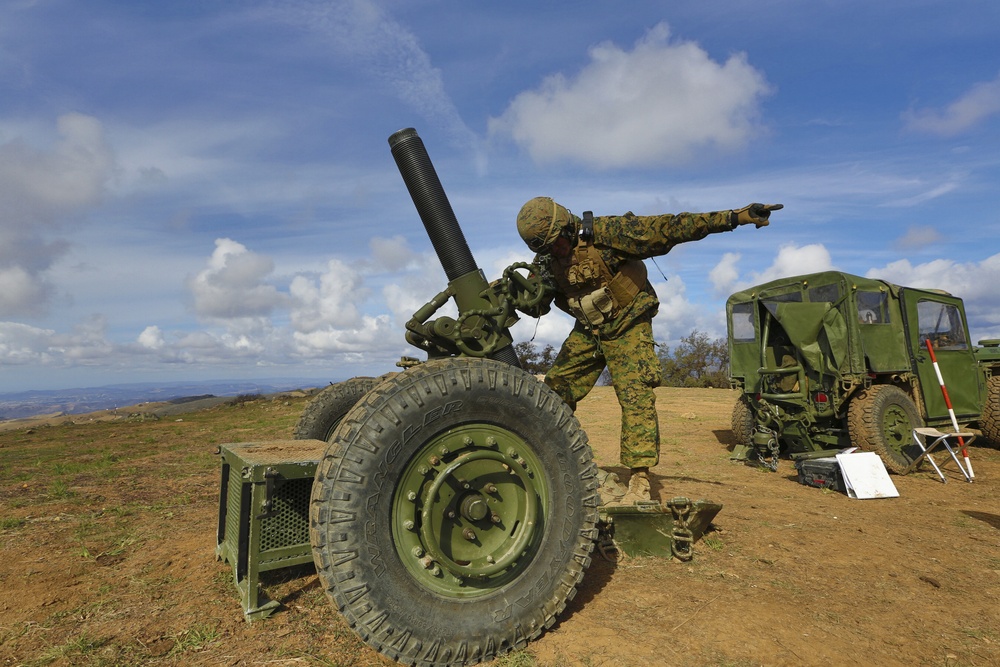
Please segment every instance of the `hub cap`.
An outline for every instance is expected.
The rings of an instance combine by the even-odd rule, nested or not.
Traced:
[[[398,555],[408,570],[422,586],[451,597],[473,597],[487,593],[513,579],[531,561],[544,530],[543,519],[549,498],[539,460],[521,438],[508,430],[487,424],[476,424],[451,430],[430,440],[419,449],[404,471],[393,504],[393,535]]]

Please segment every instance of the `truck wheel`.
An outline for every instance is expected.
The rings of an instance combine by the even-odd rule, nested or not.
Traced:
[[[987,386],[987,395],[983,409],[980,427],[987,441],[994,447],[1000,447],[1000,376],[991,376],[988,381]]]
[[[295,439],[313,439],[328,441],[347,412],[380,381],[370,377],[357,377],[349,380],[328,386],[310,400],[296,424],[293,434]]]
[[[597,531],[597,469],[584,431],[568,406],[553,391],[521,369],[489,359],[449,358],[430,361],[387,380],[366,395],[342,422],[317,469],[310,506],[310,536],[319,578],[329,597],[360,637],[385,655],[407,665],[436,666],[474,664],[521,647],[551,625],[570,599],[590,562]]]
[[[732,411],[731,424],[732,431],[736,439],[736,444],[751,447],[753,444],[752,439],[755,423],[755,419],[749,403],[749,399],[745,395],[741,395],[737,400]]]
[[[919,452],[912,440],[912,430],[923,425],[920,415],[911,398],[898,387],[891,385],[874,385],[851,401],[848,413],[848,427],[852,444],[864,450],[878,453],[887,469],[901,475]]]

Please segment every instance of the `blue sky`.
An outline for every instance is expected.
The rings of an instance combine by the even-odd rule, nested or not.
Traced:
[[[403,322],[447,283],[389,152],[388,135],[407,126],[419,131],[477,261],[491,278],[512,262],[531,259],[513,227],[517,211],[528,198],[547,194],[577,213],[607,214],[723,210],[755,201],[785,203],[767,229],[744,228],[676,248],[648,268],[663,305],[654,325],[657,340],[670,345],[695,329],[722,337],[724,300],[735,289],[776,277],[833,268],[910,285],[944,288],[966,299],[973,338],[1000,337],[1000,16],[996,0],[937,2],[916,0],[617,2],[271,1],[74,2],[67,0],[7,0],[0,13],[0,391],[214,378],[313,377],[322,381],[390,371],[400,356],[416,352],[403,341]],[[571,323],[561,314],[517,324],[515,338],[558,345]]]

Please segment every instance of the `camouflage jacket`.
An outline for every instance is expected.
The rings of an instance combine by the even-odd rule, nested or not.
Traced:
[[[630,212],[620,216],[595,216],[593,244],[612,273],[616,273],[624,262],[630,259],[644,259],[667,254],[677,244],[701,239],[713,233],[733,230],[731,210],[717,212],[668,214],[652,216],[638,216]],[[655,316],[660,302],[650,284],[647,280],[644,286],[630,303],[613,318],[595,327],[595,333],[602,338],[615,338],[639,318]],[[548,312],[553,301],[560,309],[572,314],[554,276],[560,265],[550,254],[539,254],[534,259],[547,289],[546,297],[538,308],[526,314],[538,317]],[[589,325],[578,321],[576,326],[591,329]],[[579,218],[574,216],[578,226]]]

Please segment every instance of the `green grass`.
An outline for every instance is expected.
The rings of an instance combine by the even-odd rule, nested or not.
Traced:
[[[175,643],[169,654],[172,656],[182,653],[194,652],[202,650],[212,643],[219,640],[220,636],[216,629],[205,624],[198,623],[174,636]]]

